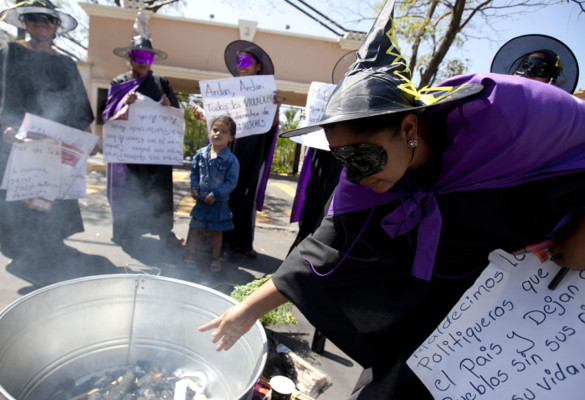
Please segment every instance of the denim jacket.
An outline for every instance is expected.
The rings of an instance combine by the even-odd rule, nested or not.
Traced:
[[[198,150],[194,157],[191,169],[191,190],[195,189],[199,191],[200,198],[204,198],[211,192],[217,201],[228,201],[230,193],[234,190],[237,184],[239,172],[239,162],[233,153],[226,146],[214,159],[210,159],[210,153],[211,143],[205,147]]]

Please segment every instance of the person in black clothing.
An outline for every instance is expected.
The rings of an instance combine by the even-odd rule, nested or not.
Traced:
[[[94,117],[81,77],[73,60],[55,51],[53,44],[56,35],[74,30],[78,23],[73,17],[58,10],[49,0],[27,2],[2,11],[0,18],[16,27],[25,29],[30,39],[2,44],[0,50],[0,122],[4,137],[0,142],[0,175],[3,175],[17,130],[27,112],[80,130],[88,131]],[[14,258],[33,253],[45,257],[55,254],[64,247],[63,239],[84,230],[79,204],[77,199],[58,199],[52,202],[49,210],[36,210],[27,201],[5,202],[5,190],[0,190],[0,247],[6,256]]]
[[[170,247],[182,247],[183,241],[173,233],[174,214],[172,171],[172,166],[165,165],[107,163],[107,193],[111,208],[113,221],[113,241],[128,250],[133,249],[142,234],[149,233],[157,235]],[[179,107],[175,94],[167,78],[152,72],[151,67],[154,60],[167,58],[166,53],[153,48],[145,14],[140,11],[135,21],[133,38],[129,47],[115,48],[114,53],[129,60],[131,71],[121,74],[111,81],[106,105],[103,115],[104,121],[111,119],[126,105],[135,102],[138,92],[166,106]]]

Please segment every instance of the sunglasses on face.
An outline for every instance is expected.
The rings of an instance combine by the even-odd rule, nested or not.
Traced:
[[[249,67],[253,65],[254,61],[253,57],[249,55],[241,55],[237,57],[237,68],[244,68]]]
[[[56,17],[51,15],[38,13],[28,13],[22,15],[21,18],[24,22],[38,22],[45,23],[51,25],[56,25],[61,21]]]
[[[132,50],[128,53],[131,60],[140,64],[152,64],[154,60],[154,54],[148,51],[142,50]]]
[[[546,78],[550,78],[554,76],[554,66],[549,63],[545,58],[537,56],[529,56],[520,61],[514,73],[517,75],[531,77]]]
[[[371,143],[360,144],[331,148],[331,153],[347,170],[347,179],[352,183],[357,184],[362,180],[383,170],[388,161],[387,154],[384,147]]]

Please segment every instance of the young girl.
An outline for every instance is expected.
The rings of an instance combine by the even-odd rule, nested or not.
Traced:
[[[239,162],[227,146],[234,141],[236,130],[236,125],[233,119],[228,116],[219,116],[212,121],[209,140],[210,144],[198,150],[194,157],[191,170],[191,195],[197,201],[191,213],[192,218],[186,248],[184,260],[188,266],[195,267],[195,258],[194,254],[197,241],[205,231],[209,231],[212,238],[212,262],[209,270],[217,272],[221,270],[219,258],[222,244],[222,231],[233,230],[232,213],[228,205],[229,195],[237,185],[239,170]]]

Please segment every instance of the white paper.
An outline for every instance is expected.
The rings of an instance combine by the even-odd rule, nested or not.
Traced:
[[[585,380],[585,272],[570,271],[555,290],[547,289],[548,285],[560,268],[550,260],[542,263],[535,254],[513,256],[501,250],[490,253],[488,266],[474,284],[462,297],[436,329],[409,358],[408,365],[427,387],[436,399],[519,400],[531,399],[544,400],[583,400],[583,384]]]
[[[95,147],[98,139],[96,135],[83,131],[40,117],[26,113],[18,132],[17,138],[30,141],[45,141],[50,138],[61,142],[61,159],[59,165],[46,165],[45,169],[51,169],[51,176],[57,176],[59,189],[56,198],[63,199],[74,199],[86,196],[86,186],[85,182],[87,157]],[[12,173],[19,174],[19,168],[27,169],[25,164],[18,161],[12,153],[16,151],[13,146],[8,162],[3,179],[2,187],[5,187]],[[48,176],[42,176],[41,170],[36,178],[30,173],[29,178],[39,181],[44,181]],[[30,154],[21,147],[18,155],[30,158]],[[7,194],[7,198],[20,199],[21,195]],[[44,146],[40,143],[35,146]],[[45,197],[41,195],[37,197]]]
[[[301,120],[298,127],[312,126],[316,125],[320,122],[329,98],[337,85],[320,82],[312,82],[308,93],[305,111],[305,119]],[[306,146],[329,151],[329,146],[323,128],[308,134],[289,138],[292,140]]]
[[[104,161],[111,163],[148,164],[165,165],[183,165],[184,121],[184,111],[179,109],[139,98],[119,115],[104,124],[103,145]]]
[[[6,201],[14,201],[30,199],[37,197],[52,201],[59,196],[61,184],[60,180],[61,152],[61,145],[59,141],[43,140],[32,140],[13,144],[2,183],[2,188],[6,190]]]
[[[237,124],[236,138],[265,133],[271,128],[278,107],[274,102],[274,92],[277,90],[273,75],[255,75],[251,76],[238,77],[215,80],[205,80],[199,82],[205,113],[209,131],[211,123],[215,117],[228,114]]]

